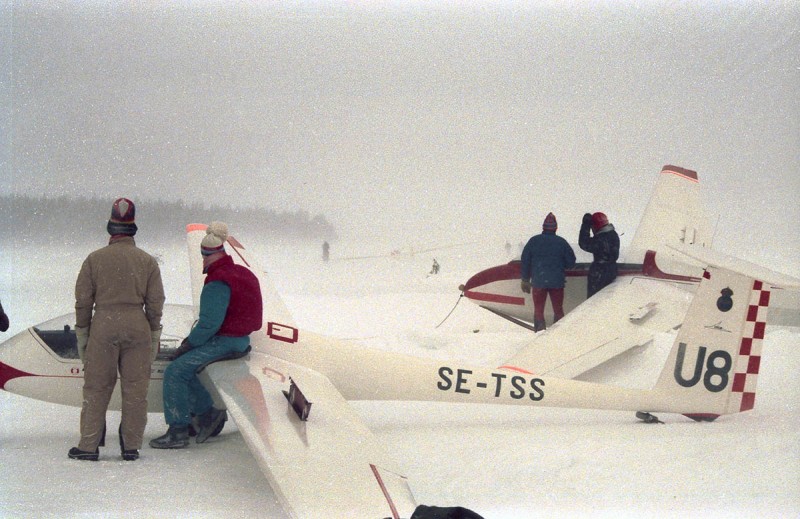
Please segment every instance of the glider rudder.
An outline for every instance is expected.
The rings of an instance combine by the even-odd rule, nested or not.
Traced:
[[[754,407],[757,381],[760,365],[762,341],[764,337],[770,296],[769,286],[760,280],[719,267],[709,266],[706,270],[679,332],[655,389],[683,403],[681,407],[688,410],[685,415],[695,420],[712,421],[721,415],[747,411]]]

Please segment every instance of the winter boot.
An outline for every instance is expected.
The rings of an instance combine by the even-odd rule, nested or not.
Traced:
[[[122,432],[122,428],[121,423],[118,431],[119,435],[119,442],[120,446],[121,456],[124,461],[136,461],[139,457],[139,451],[136,449],[126,449],[124,443]]]
[[[139,457],[139,451],[135,449],[127,449],[129,450],[124,450],[121,455],[123,460],[126,461],[134,461],[138,459]]]
[[[221,429],[220,425],[223,425],[227,418],[227,414],[225,410],[219,410],[212,407],[210,409],[198,417],[199,428],[195,439],[196,443],[203,443],[219,429]]]
[[[68,455],[70,459],[82,460],[93,461],[98,461],[99,455],[99,449],[97,449],[93,452],[82,451],[76,447],[74,447],[69,450]]]
[[[186,447],[189,443],[188,428],[186,425],[180,426],[170,425],[167,432],[163,435],[150,441],[149,444],[151,448],[162,449],[177,449]]]
[[[534,331],[537,332],[542,331],[546,329],[546,322],[543,320],[535,320],[534,323]]]

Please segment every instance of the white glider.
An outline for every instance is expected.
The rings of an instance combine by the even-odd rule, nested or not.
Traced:
[[[554,377],[544,372],[531,355],[516,356],[499,368],[476,366],[365,348],[308,333],[293,322],[269,280],[240,243],[229,237],[228,249],[235,262],[252,270],[261,279],[264,304],[264,328],[251,335],[252,352],[244,358],[213,363],[204,372],[233,419],[284,508],[292,517],[411,517],[417,505],[402,466],[384,448],[346,401],[351,400],[429,401],[621,410],[632,411],[647,422],[656,420],[653,413],[679,413],[701,421],[754,408],[762,342],[770,299],[770,286],[800,288],[800,281],[740,263],[730,270],[726,259],[710,253],[696,259],[707,264],[694,295],[686,295],[688,307],[664,368],[651,389],[631,389]],[[83,378],[71,330],[55,330],[61,339],[54,341],[42,327],[32,327],[0,345],[0,388],[46,401],[79,406]],[[192,280],[196,296],[203,282],[198,247],[206,226],[190,225],[187,229]],[[558,325],[576,335],[598,332],[589,315],[575,314]],[[153,368],[149,410],[158,411],[161,404],[161,374],[168,361],[159,358]],[[630,317],[633,321],[650,319],[646,306]]]
[[[537,373],[566,378],[574,378],[635,347],[647,345],[659,333],[670,332],[680,327],[699,282],[706,262],[691,257],[710,250],[712,236],[702,201],[697,172],[667,164],[661,170],[654,190],[623,262],[618,265],[618,278],[590,299],[586,300],[586,287],[589,263],[580,263],[566,272],[564,308],[567,313],[561,321],[552,326],[552,309],[547,305],[545,316],[549,325],[548,331],[535,335],[528,346],[517,353],[510,363],[524,365],[536,363]],[[460,287],[463,296],[478,305],[532,331],[533,307],[531,296],[520,290],[521,264],[519,260],[480,271]],[[772,285],[771,322],[778,325],[800,325],[800,294]],[[754,272],[752,264],[744,270]]]

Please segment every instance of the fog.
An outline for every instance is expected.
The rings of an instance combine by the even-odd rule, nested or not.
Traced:
[[[800,4],[793,2],[474,2],[137,2],[0,0],[0,194],[119,197],[195,202],[325,214],[342,239],[333,245],[333,255],[361,255],[366,248],[482,244],[437,252],[444,272],[429,277],[430,257],[319,264],[319,243],[308,244],[306,256],[265,239],[265,262],[299,321],[312,330],[365,341],[373,347],[497,364],[528,337],[495,316],[462,302],[442,328],[436,328],[457,300],[457,285],[479,269],[501,262],[504,242],[518,243],[539,230],[547,212],[557,213],[560,233],[574,242],[583,212],[606,211],[627,244],[632,237],[661,166],[670,163],[698,171],[706,203],[716,226],[715,248],[800,278],[800,31]],[[664,426],[642,427],[631,416],[608,413],[360,404],[365,421],[405,465],[420,503],[470,506],[488,517],[548,515],[774,516],[797,516],[798,444],[797,330],[769,330],[758,407],[751,412],[700,425],[670,416]],[[1,393],[0,406],[9,417],[0,424],[0,515],[107,517],[112,495],[118,512],[157,516],[175,508],[206,518],[238,510],[244,516],[277,515],[275,499],[233,424],[216,440],[171,457],[145,448],[139,464],[121,467],[112,448],[97,467],[77,466],[64,455],[76,438],[79,411]],[[103,244],[104,219],[81,243],[28,247],[30,230],[18,221],[4,222],[18,234],[0,249],[3,302],[12,319],[11,333],[71,310],[75,272],[85,253]],[[185,268],[164,242],[142,227],[136,239],[161,258],[170,302],[189,302]],[[598,374],[610,383],[642,375],[640,364],[663,352],[671,338]],[[164,423],[153,415],[146,437],[163,433]],[[52,206],[30,209],[55,220],[64,215]],[[192,473],[193,485],[163,486]],[[113,484],[125,470],[126,496]],[[87,491],[73,492],[78,479]]]
[[[793,2],[704,2],[700,5],[665,2],[303,2],[47,2],[0,0],[0,191],[202,201],[324,214],[344,237],[393,237],[399,242],[450,243],[477,240],[515,243],[538,231],[545,214],[555,211],[563,234],[576,236],[582,213],[603,209],[629,241],[661,165],[672,163],[698,171],[717,230],[718,248],[756,260],[787,258],[786,271],[798,276],[800,167],[800,6]],[[788,237],[776,244],[765,235]]]

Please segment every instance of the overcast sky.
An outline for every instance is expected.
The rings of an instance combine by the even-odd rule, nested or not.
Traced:
[[[555,210],[563,233],[575,234],[583,211],[603,210],[630,237],[662,165],[670,163],[698,171],[713,214],[720,219],[719,231],[762,249],[764,232],[787,238],[777,248],[789,254],[800,250],[800,35],[800,5],[796,2],[569,2],[304,2],[297,8],[286,2],[52,2],[0,0],[2,34],[0,192],[150,197],[299,209],[325,214],[343,235],[397,235],[399,240],[458,241],[488,234],[513,241],[539,231],[546,212]]]

